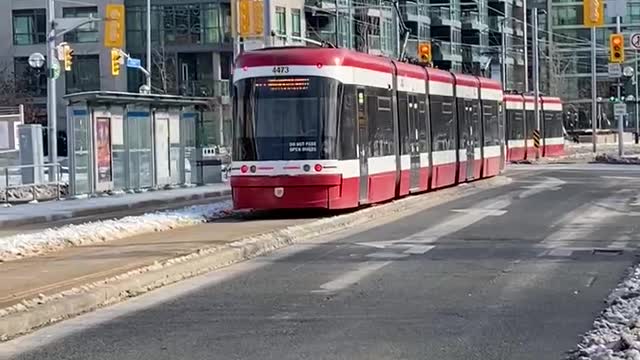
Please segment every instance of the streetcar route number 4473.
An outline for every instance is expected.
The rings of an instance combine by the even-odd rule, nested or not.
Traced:
[[[285,74],[289,72],[289,67],[285,66],[274,66],[273,69],[273,73],[280,74]]]

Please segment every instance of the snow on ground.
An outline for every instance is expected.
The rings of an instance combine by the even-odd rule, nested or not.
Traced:
[[[74,225],[67,225],[57,228],[51,228],[40,232],[14,235],[8,237],[0,238],[0,261],[4,261],[19,258],[33,256],[67,247],[110,241],[141,234],[168,230],[197,224],[228,215],[232,208],[232,204],[230,200],[211,204],[187,207],[183,209],[150,213],[138,216],[128,216],[121,219],[106,220]]]
[[[625,280],[611,293],[606,301],[607,307],[595,321],[593,330],[585,334],[576,351],[571,355],[570,359],[581,360],[640,360],[640,264],[633,269]]]

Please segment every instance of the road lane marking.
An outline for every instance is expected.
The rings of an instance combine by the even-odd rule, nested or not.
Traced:
[[[335,279],[321,285],[319,289],[311,291],[314,293],[328,293],[340,291],[357,283],[367,276],[391,263],[391,261],[387,261],[383,262],[370,262],[359,265],[357,269],[344,273]]]
[[[527,189],[518,196],[521,200],[522,199],[547,191],[556,191],[561,189],[561,186],[566,184],[566,182],[562,180],[556,178],[550,177],[545,177],[547,178],[543,181],[533,185],[521,187],[524,189]]]
[[[429,251],[433,249],[435,246],[429,245],[415,245],[417,246],[413,246],[408,249],[404,251],[404,254],[408,254],[419,255],[424,254]]]

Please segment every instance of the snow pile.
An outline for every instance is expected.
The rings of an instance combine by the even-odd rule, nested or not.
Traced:
[[[183,209],[150,213],[138,216],[129,216],[119,219],[92,222],[76,225],[66,225],[59,228],[48,229],[41,232],[26,234],[20,234],[0,239],[0,261],[32,256],[53,251],[69,246],[74,246],[115,240],[145,233],[164,231],[197,224],[228,215],[232,208],[232,204],[230,200],[212,204],[192,206]]]
[[[640,164],[640,158],[633,156],[628,156],[620,157],[616,155],[601,154],[595,157],[595,162],[614,164]]]
[[[584,335],[582,341],[569,359],[582,360],[640,360],[640,266],[636,266],[625,280],[611,293],[606,301],[608,306],[594,322],[594,329]]]

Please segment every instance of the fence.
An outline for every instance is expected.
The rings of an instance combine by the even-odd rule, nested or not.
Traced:
[[[43,164],[41,165],[19,165],[7,166],[0,168],[0,203],[17,203],[33,201],[59,199],[67,193],[67,181],[63,180],[62,168],[60,164]]]

